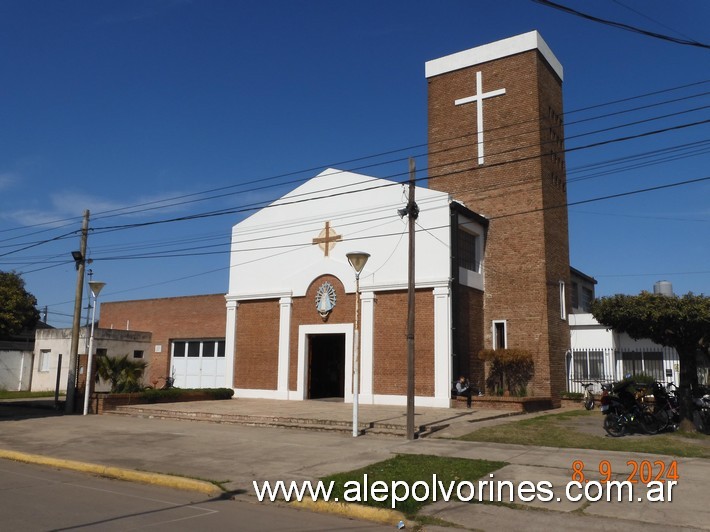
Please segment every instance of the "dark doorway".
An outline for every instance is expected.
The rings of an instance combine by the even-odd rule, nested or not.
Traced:
[[[344,398],[345,366],[345,334],[318,334],[309,336],[308,392],[309,399],[334,398]]]

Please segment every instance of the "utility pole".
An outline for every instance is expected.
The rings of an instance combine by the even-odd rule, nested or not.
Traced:
[[[407,345],[408,351],[407,368],[407,439],[412,441],[415,437],[414,418],[415,372],[415,223],[418,216],[419,210],[415,200],[415,165],[414,158],[409,158],[409,192],[406,212],[408,216],[409,243],[408,258],[408,308],[407,331]]]
[[[71,253],[76,263],[77,275],[71,344],[67,382],[67,388],[65,406],[65,412],[70,414],[74,412],[76,379],[76,371],[78,359],[78,352],[80,325],[82,308],[83,290],[88,232],[90,210],[85,210],[84,212],[80,242],[80,251]]]

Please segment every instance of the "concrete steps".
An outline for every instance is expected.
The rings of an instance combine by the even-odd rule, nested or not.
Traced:
[[[333,432],[352,433],[352,421],[300,417],[239,414],[226,414],[205,412],[183,411],[176,409],[146,408],[137,405],[133,406],[121,406],[112,411],[105,412],[106,415],[115,415],[159,419],[175,419],[263,427],[271,427]],[[360,434],[401,437],[406,437],[406,424],[386,422],[359,423]],[[424,437],[438,430],[445,428],[447,424],[435,426],[424,426],[414,427],[418,438]]]

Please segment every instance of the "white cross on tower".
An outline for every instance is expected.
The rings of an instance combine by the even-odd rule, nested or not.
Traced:
[[[476,94],[472,96],[455,100],[455,105],[461,105],[476,101],[477,106],[476,110],[477,118],[477,137],[478,159],[478,165],[484,164],[483,124],[483,100],[489,98],[505,94],[506,89],[500,89],[488,92],[482,92],[482,74],[480,71],[476,73]]]

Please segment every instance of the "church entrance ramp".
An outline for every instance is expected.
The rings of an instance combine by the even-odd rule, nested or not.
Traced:
[[[345,334],[310,334],[308,338],[308,399],[314,399],[335,398],[344,399],[345,371]]]

